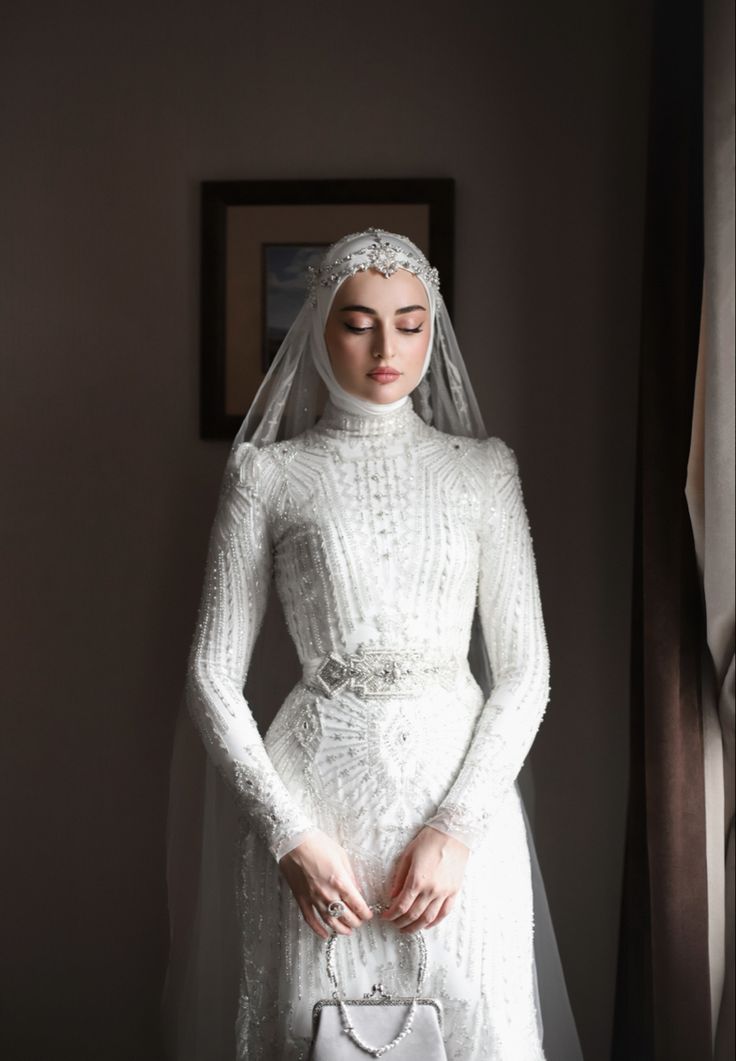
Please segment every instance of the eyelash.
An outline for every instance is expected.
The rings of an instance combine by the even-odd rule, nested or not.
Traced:
[[[355,334],[363,334],[373,329],[370,327],[366,327],[362,328],[353,326],[346,323],[345,322],[344,327],[351,332]],[[424,329],[420,326],[412,329],[397,329],[405,334],[418,334]]]

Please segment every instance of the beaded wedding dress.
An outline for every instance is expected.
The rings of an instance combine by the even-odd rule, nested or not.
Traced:
[[[421,827],[428,824],[460,839],[472,849],[456,904],[444,921],[425,930],[428,958],[424,993],[443,1002],[445,1047],[450,1061],[543,1061],[535,982],[530,856],[516,778],[534,739],[549,697],[549,662],[531,539],[515,456],[503,440],[450,436],[425,423],[409,402],[381,417],[343,411],[328,399],[321,420],[295,437],[258,447],[246,441],[235,448],[228,464],[210,539],[205,579],[185,691],[190,712],[213,760],[236,795],[240,812],[237,895],[241,945],[237,1035],[238,1061],[304,1061],[310,1040],[312,1005],[331,991],[324,966],[324,942],[307,926],[276,862],[315,826],[336,839],[348,852],[367,903],[383,900],[394,860]],[[262,740],[243,695],[245,678],[273,581],[303,669]],[[336,954],[340,979],[348,997],[359,997],[378,981],[395,992],[411,995],[416,973],[411,937],[376,919],[341,940]],[[468,645],[476,599],[493,672],[494,686],[486,702],[468,664]]]

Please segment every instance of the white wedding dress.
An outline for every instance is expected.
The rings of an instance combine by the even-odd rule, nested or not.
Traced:
[[[449,916],[425,932],[429,958],[423,994],[441,999],[449,1061],[543,1061],[536,1001],[530,856],[516,779],[543,717],[549,694],[549,661],[530,533],[514,453],[502,440],[449,436],[426,424],[408,403],[382,416],[340,411],[330,400],[314,427],[291,439],[261,446],[243,442],[231,455],[210,540],[205,581],[187,675],[187,706],[211,756],[236,796],[241,812],[237,894],[242,945],[236,1040],[238,1061],[298,1061],[308,1054],[313,1003],[331,993],[324,966],[324,944],[305,923],[276,861],[313,827],[319,827],[346,848],[368,903],[382,900],[395,858],[426,823],[463,840],[471,849],[461,891]],[[242,691],[273,578],[304,671],[262,739]],[[416,983],[413,939],[375,918],[337,945],[339,977],[348,997],[359,997],[380,980],[387,990],[411,994]],[[468,664],[467,653],[476,598],[493,673],[494,689],[486,703]]]

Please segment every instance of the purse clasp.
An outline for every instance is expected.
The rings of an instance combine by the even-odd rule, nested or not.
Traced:
[[[380,998],[389,999],[393,998],[392,993],[386,991],[381,983],[372,985],[372,991],[368,993],[364,993],[363,998],[368,999],[379,997]]]

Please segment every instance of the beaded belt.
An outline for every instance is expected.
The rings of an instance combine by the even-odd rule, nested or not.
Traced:
[[[417,696],[425,691],[428,685],[437,682],[451,687],[463,662],[455,655],[442,655],[433,650],[399,650],[360,647],[355,653],[342,655],[333,650],[324,656],[304,662],[304,683],[329,698],[346,689],[361,697]]]

